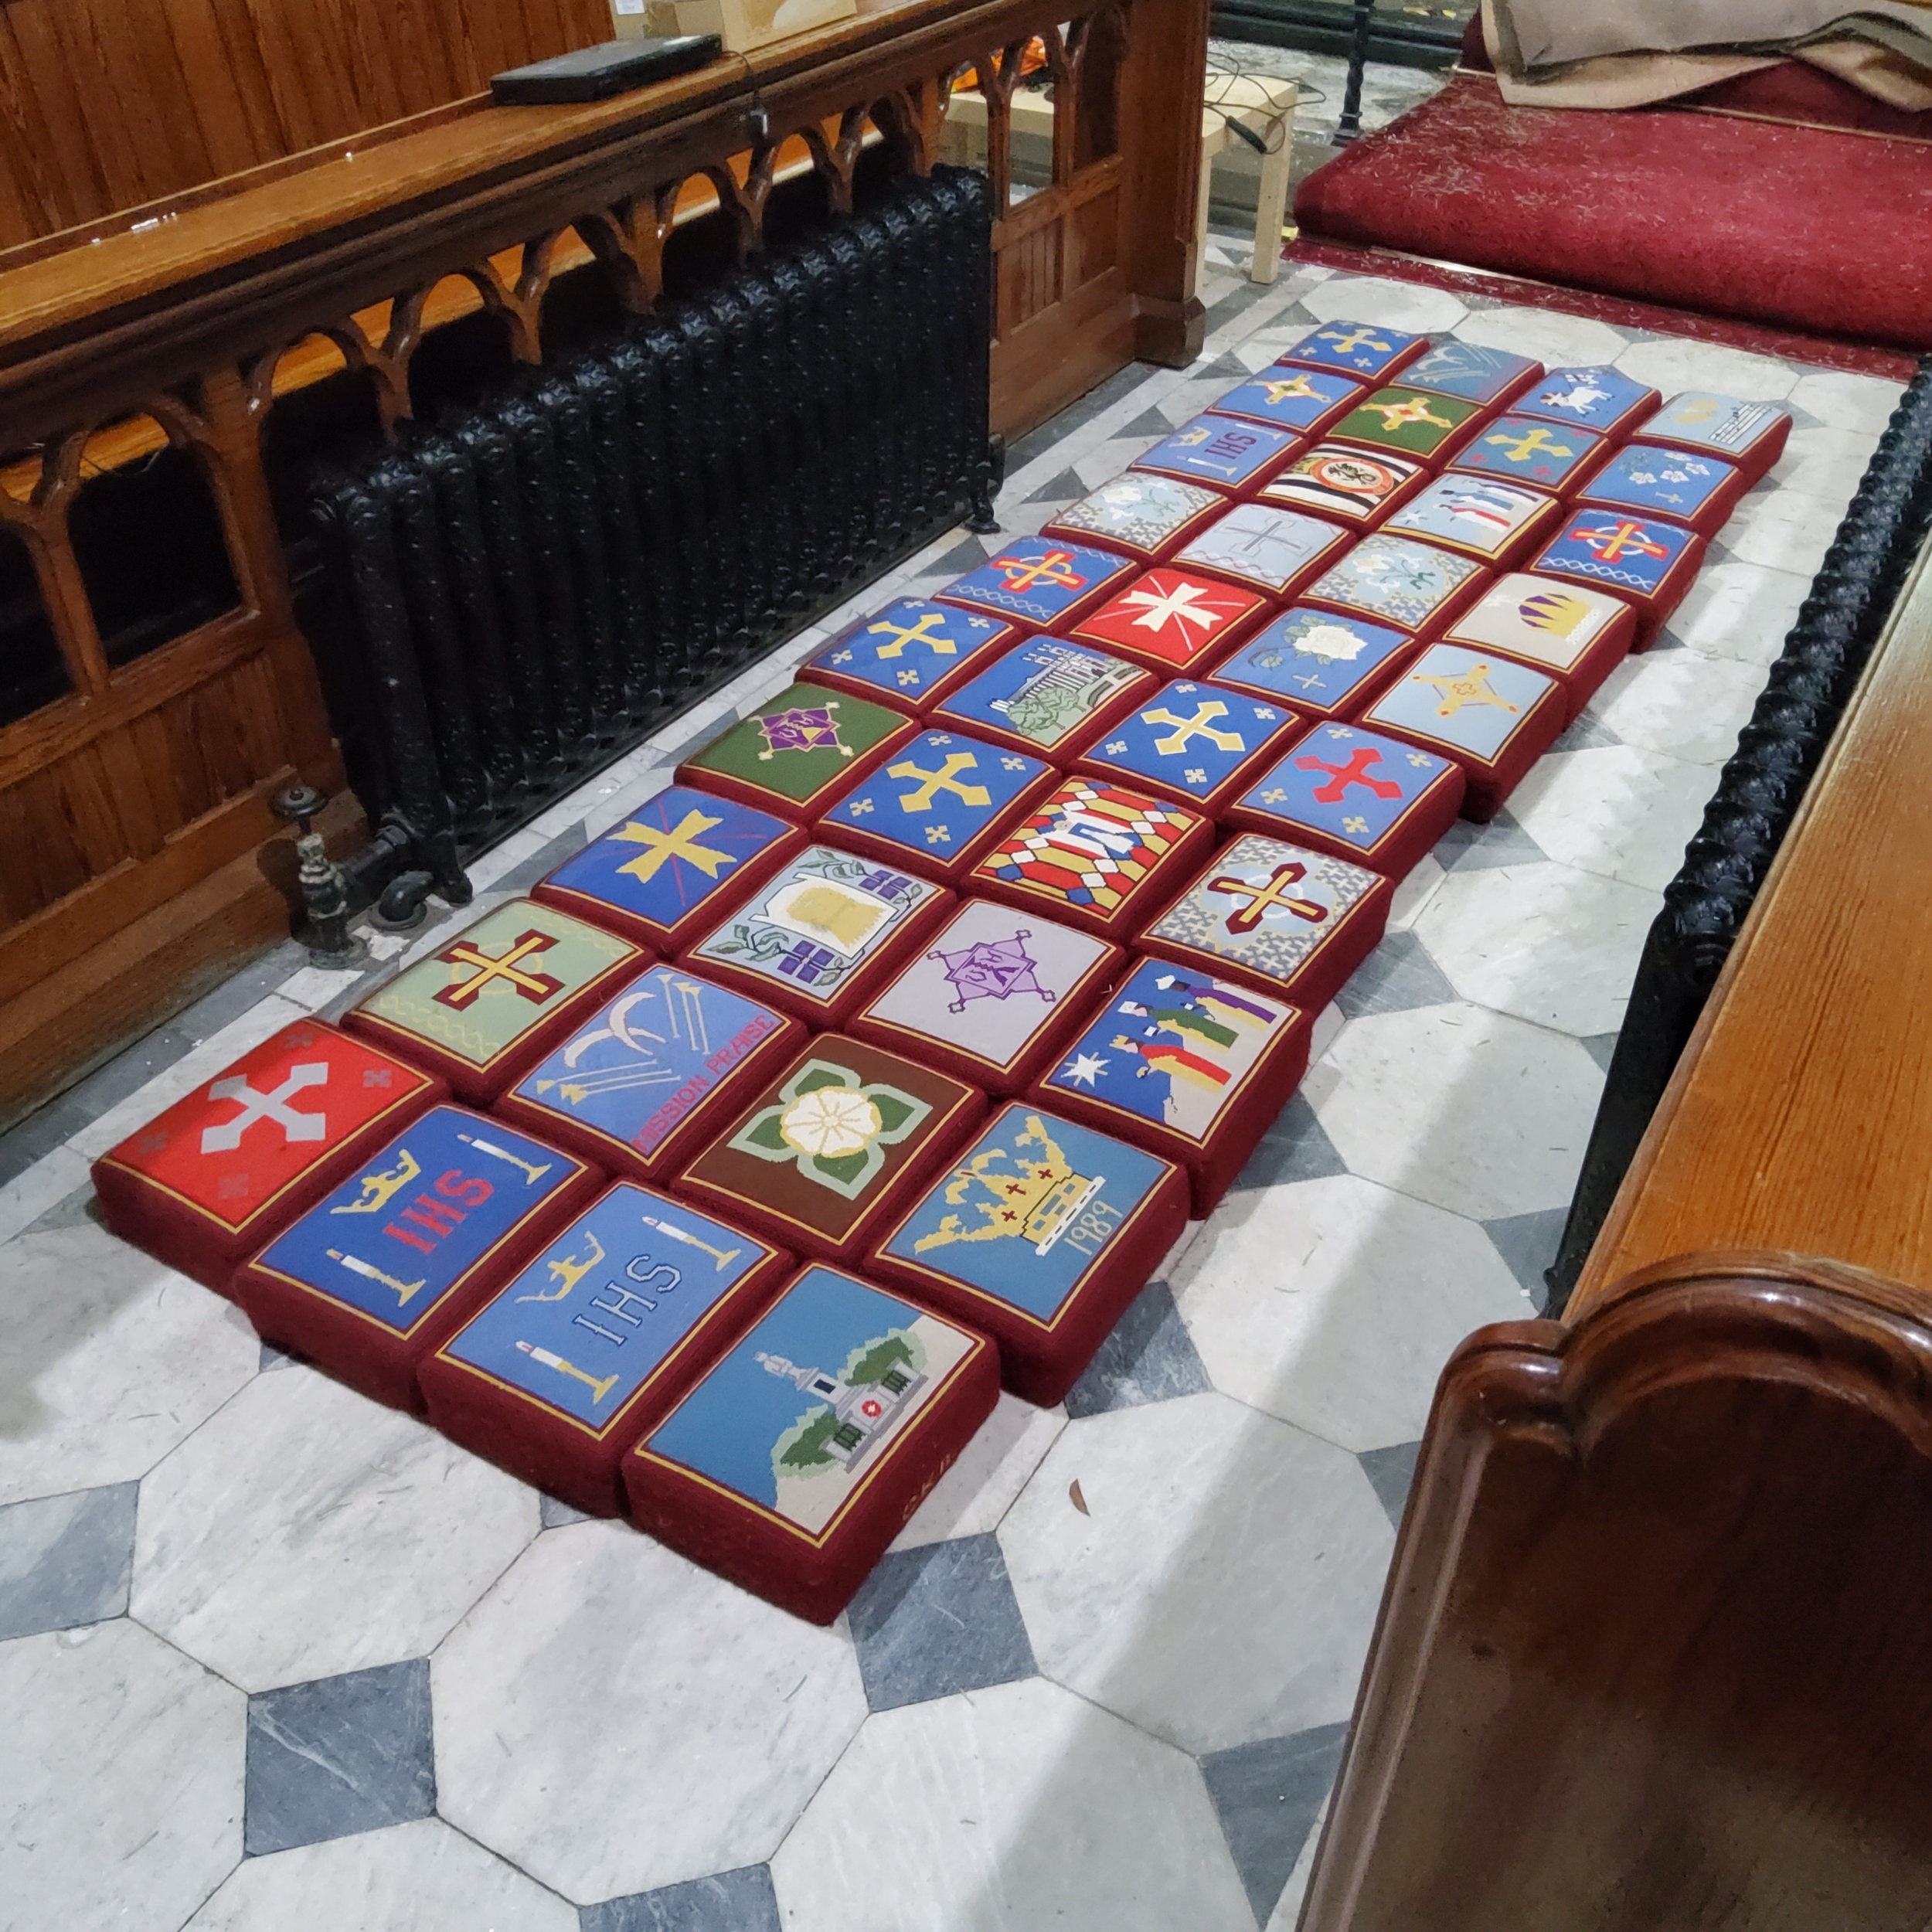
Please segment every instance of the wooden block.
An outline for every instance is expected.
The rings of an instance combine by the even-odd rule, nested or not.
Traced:
[[[675,785],[656,794],[533,886],[530,896],[666,955],[674,954],[716,920],[721,910],[747,896],[808,842],[804,832],[764,812],[689,787]]]
[[[303,1020],[282,1028],[94,1161],[90,1172],[104,1219],[112,1232],[213,1289],[226,1294],[236,1265],[327,1192],[401,1126],[445,1094],[441,1079],[321,1022]]]
[[[998,1396],[998,1355],[990,1341],[837,1268],[810,1264],[666,1419],[623,1462],[631,1515],[638,1527],[744,1588],[815,1623],[830,1624],[993,1406]]]
[[[619,1465],[639,1437],[656,1425],[770,1303],[794,1266],[793,1258],[741,1230],[654,1189],[620,1181],[582,1213],[419,1366],[429,1420],[446,1435],[570,1506],[605,1518],[621,1513],[626,1502]]]
[[[1192,1213],[1198,1218],[1210,1213],[1299,1083],[1308,1061],[1310,1025],[1302,1010],[1221,975],[1147,957],[1140,961],[1029,1096],[1036,1104],[1129,1142],[1181,1167],[1189,1177]]]
[[[838,1026],[920,945],[944,917],[953,896],[941,886],[872,858],[825,845],[812,845],[787,863],[753,898],[689,951],[685,960],[709,978],[822,1029]]]
[[[264,1340],[311,1361],[374,1400],[421,1413],[417,1367],[603,1187],[603,1176],[590,1166],[498,1121],[451,1105],[437,1105],[366,1158],[365,1165],[247,1263],[236,1274],[235,1296]]]
[[[651,962],[646,950],[551,906],[522,898],[502,905],[369,994],[344,1015],[344,1027],[370,1039],[444,1078],[457,1098],[485,1107],[607,999],[615,985]]]
[[[1003,1383],[1024,1400],[1046,1406],[1060,1402],[1183,1230],[1190,1203],[1187,1176],[1178,1165],[1125,1141],[1028,1103],[1006,1107],[879,1245],[868,1270],[942,1314],[991,1336],[998,1346]]]

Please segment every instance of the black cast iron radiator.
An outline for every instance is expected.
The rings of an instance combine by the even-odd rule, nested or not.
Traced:
[[[1560,1316],[1654,1112],[1932,525],[1932,357],[1926,358],[1891,419],[1757,703],[1646,939],[1556,1259],[1547,1274],[1549,1315]]]
[[[319,478],[313,502],[326,592],[311,628],[352,781],[367,811],[438,883],[461,892],[461,857],[490,842],[972,508],[988,516],[991,206],[982,175],[945,168],[896,182],[869,211],[757,257],[703,293],[666,305],[592,348],[529,373],[504,392],[435,428],[406,425],[399,444],[356,470]]]

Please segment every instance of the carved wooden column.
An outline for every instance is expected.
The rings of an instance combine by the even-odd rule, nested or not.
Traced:
[[[1135,353],[1141,359],[1176,367],[1198,355],[1205,337],[1205,312],[1195,291],[1192,241],[1197,199],[1207,46],[1208,0],[1132,0],[1121,79],[1121,150],[1126,172],[1121,258],[1136,303]]]

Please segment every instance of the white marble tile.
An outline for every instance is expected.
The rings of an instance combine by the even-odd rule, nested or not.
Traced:
[[[90,1162],[236,1058],[288,1023],[308,1017],[305,1010],[293,1002],[271,995],[199,1044],[73,1137],[69,1145],[73,1151]]]
[[[1774,488],[1791,490],[1826,503],[1842,516],[1861,482],[1870,457],[1874,439],[1861,434],[1825,430],[1794,432],[1785,452],[1765,480]],[[1836,450],[1823,446],[1841,442],[1855,445],[1852,450]],[[1814,447],[1808,447],[1798,440],[1802,436]]]
[[[1696,831],[1716,782],[1710,769],[1627,745],[1594,747],[1541,758],[1510,798],[1510,815],[1553,861],[1660,892],[1682,864],[1684,846]]]
[[[1885,429],[1903,393],[1903,386],[1888,379],[1852,373],[1816,371],[1800,375],[1788,396],[1792,404],[1827,424],[1842,429],[1865,432],[1873,439]]]
[[[1191,1752],[1213,1750],[1340,1720],[1349,1715],[1393,1540],[1387,1519],[1358,1464],[1342,1450],[1211,1392],[1071,1421],[1002,1525],[998,1537],[1043,1674]],[[1070,1499],[1077,1481],[1087,1513]]]
[[[1783,488],[1747,495],[1718,534],[1716,543],[1736,560],[1812,577],[1822,563],[1844,515],[1845,502],[1831,502],[1794,490]]]
[[[0,1251],[0,1504],[141,1478],[257,1375],[260,1345],[244,1317],[230,1303],[91,1223],[20,1236]]]
[[[289,1001],[311,1014],[317,1012],[359,982],[365,969],[359,968],[336,969],[308,966],[298,970],[276,988],[277,997]]]
[[[1623,742],[1692,763],[1720,765],[1730,755],[1764,685],[1765,671],[1759,665],[1680,651],[1642,654],[1617,665],[1586,708]]]
[[[1707,390],[1748,400],[1777,400],[1790,396],[1798,380],[1798,370],[1785,362],[1724,345],[1674,336],[1631,345],[1614,359],[1614,366],[1633,379],[1658,389],[1665,402],[1686,390]]]
[[[138,1512],[131,1614],[250,1692],[419,1656],[432,1649],[539,1531],[536,1494],[406,1415],[380,1406],[309,1369],[296,1366],[257,1378],[145,1478]]]
[[[6,1242],[89,1181],[89,1162],[70,1145],[53,1150],[0,1188],[0,1244]],[[0,1253],[0,1287],[12,1263],[5,1253]]]
[[[1584,317],[1529,307],[1506,306],[1471,312],[1454,331],[1458,338],[1471,343],[1540,360],[1549,369],[1611,364],[1629,345],[1624,336],[1609,325]]]
[[[1266,1932],[1297,1932],[1300,1916],[1332,1801],[1332,1793],[1330,1799],[1325,1799],[1309,1830],[1298,1860],[1268,1920]]]
[[[174,1932],[241,1858],[246,1699],[138,1625],[119,1621],[0,1645],[0,1709],[6,1713],[0,1772],[0,1923],[13,1932],[73,1932],[112,1927],[117,1932]]]
[[[1311,1061],[1319,1060],[1339,1034],[1346,1022],[1345,1017],[1338,1005],[1332,1002],[1315,1015],[1311,1026],[1310,1055]]]
[[[1425,855],[1396,886],[1386,927],[1390,931],[1407,931],[1447,875],[1443,866],[1432,855]]]
[[[1366,1016],[1351,1023],[1303,1087],[1328,1137],[1352,1172],[1479,1221],[1567,1206],[1602,1087],[1603,1073],[1577,1041],[1478,1006],[1458,1004]]]
[[[900,1533],[891,1548],[899,1551],[951,1539],[989,1532],[997,1526],[1066,1422],[1064,1408],[1039,1409],[1002,1389],[995,1410]]]
[[[1809,579],[1787,570],[1719,558],[1707,562],[1670,621],[1669,631],[1687,649],[1707,657],[1727,658],[1764,670],[1777,658],[1809,589]]]
[[[1345,320],[1380,324],[1416,334],[1454,331],[1469,313],[1464,304],[1448,292],[1421,284],[1372,277],[1338,276],[1302,296],[1302,306],[1321,323]]]
[[[1035,1679],[872,1716],[773,1862],[774,1886],[787,1932],[1252,1932],[1253,1920],[1197,1767],[1182,1754],[1056,1686]]]
[[[642,805],[675,782],[675,769],[669,764],[654,764],[587,811],[583,818],[587,842],[594,840],[634,813]]]
[[[1413,929],[1460,995],[1494,1010],[1584,1038],[1613,1031],[1621,1026],[1639,952],[1661,902],[1657,892],[1553,862],[1458,871],[1445,881]]]
[[[497,882],[542,851],[555,835],[577,820],[574,815],[563,819],[553,829],[546,829],[535,822],[477,857],[466,869],[480,899],[496,885]],[[476,915],[474,904],[461,910],[466,923]],[[552,808],[552,814],[560,811],[561,806]]]
[[[291,1932],[305,1926],[334,1932],[577,1932],[580,1916],[570,1905],[434,1817],[247,1860],[184,1927],[184,1932]]]
[[[1447,1356],[1470,1332],[1488,1323],[1530,1318],[1536,1312],[1482,1230],[1471,1221],[1349,1175],[1230,1196],[1184,1264],[1175,1286],[1177,1304],[1206,1369],[1221,1391],[1355,1453],[1417,1440],[1422,1434],[1437,1381]]]
[[[620,1523],[583,1523],[546,1533],[452,1635],[433,1659],[439,1810],[460,1828],[580,1903],[625,1896],[768,1859],[865,1718],[866,1703],[848,1637],[798,1620],[721,1581]]]

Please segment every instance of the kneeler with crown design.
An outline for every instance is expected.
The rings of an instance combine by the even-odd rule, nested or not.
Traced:
[[[1060,1402],[1185,1226],[1189,1204],[1187,1178],[1175,1164],[1028,1102],[1007,1106],[876,1248],[868,1271],[944,1314],[992,1336],[999,1348],[1004,1386],[1026,1400],[1046,1406]]]

